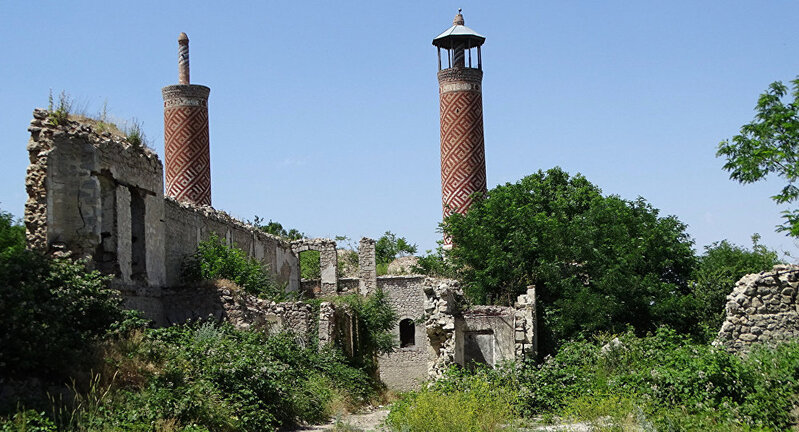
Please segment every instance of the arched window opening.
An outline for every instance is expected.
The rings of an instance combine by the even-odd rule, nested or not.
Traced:
[[[411,347],[415,346],[415,325],[412,319],[407,318],[400,321],[400,347],[402,348]]]

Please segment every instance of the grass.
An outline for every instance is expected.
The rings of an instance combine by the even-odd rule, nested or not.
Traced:
[[[51,89],[48,98],[49,123],[55,126],[65,125],[71,120],[91,125],[94,130],[100,134],[107,133],[125,139],[133,146],[151,149],[149,141],[144,132],[142,122],[134,118],[124,121],[112,120],[108,110],[108,101],[104,101],[99,111],[95,114],[89,114],[88,103],[79,106],[69,94],[62,90],[55,98]]]
[[[773,348],[759,347],[743,358],[709,345],[697,343],[666,328],[661,328],[655,334],[639,338],[630,333],[619,336],[622,345],[605,353],[601,349],[608,337],[592,341],[575,341],[563,345],[555,356],[538,363],[503,365],[495,369],[478,368],[473,372],[457,368],[451,369],[444,378],[430,387],[407,395],[393,407],[389,417],[390,423],[396,430],[493,430],[515,418],[538,423],[582,423],[602,431],[698,430],[709,431],[748,431],[787,430],[799,426],[799,343],[787,343]]]

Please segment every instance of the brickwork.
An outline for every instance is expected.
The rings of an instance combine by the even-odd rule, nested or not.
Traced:
[[[164,103],[164,114],[166,195],[179,201],[199,205],[211,206],[210,149],[208,111],[207,102],[210,91],[208,87],[197,85],[173,85],[162,88]]]
[[[485,193],[487,188],[486,179],[481,85],[482,70],[467,68],[450,68],[438,72],[440,96],[441,169],[443,216],[447,218],[452,212],[465,213],[470,206],[475,193]]]

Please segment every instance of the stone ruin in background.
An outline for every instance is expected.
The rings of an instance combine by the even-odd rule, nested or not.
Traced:
[[[796,339],[799,335],[799,304],[797,300],[797,290],[799,290],[799,266],[789,265],[777,265],[770,271],[747,275],[741,278],[727,298],[726,311],[726,318],[719,332],[715,343],[734,351],[745,353],[755,344],[771,345]]]

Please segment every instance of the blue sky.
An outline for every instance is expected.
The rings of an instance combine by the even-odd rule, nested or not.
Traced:
[[[177,83],[177,35],[184,30],[191,40],[191,82],[211,87],[210,104],[213,205],[245,220],[258,215],[315,236],[378,237],[388,229],[426,249],[434,248],[441,211],[440,194],[437,68],[432,38],[448,27],[461,6],[468,26],[488,37],[483,49],[485,134],[488,184],[492,187],[556,165],[572,173],[581,173],[607,193],[631,199],[641,195],[666,215],[671,213],[687,224],[698,249],[721,238],[749,246],[751,233],[760,233],[768,246],[798,255],[794,241],[774,231],[781,210],[768,198],[782,187],[779,181],[742,186],[730,180],[715,152],[717,144],[752,119],[756,98],[772,81],[793,79],[799,72],[799,45],[795,40],[799,2],[708,1],[632,2],[628,1],[474,2],[225,2],[4,2],[0,14],[0,102],[0,207],[21,217],[25,200],[26,130],[33,108],[46,106],[49,89],[66,91],[93,113],[106,101],[111,114],[120,119],[138,118],[157,153],[164,155],[161,87]]]

